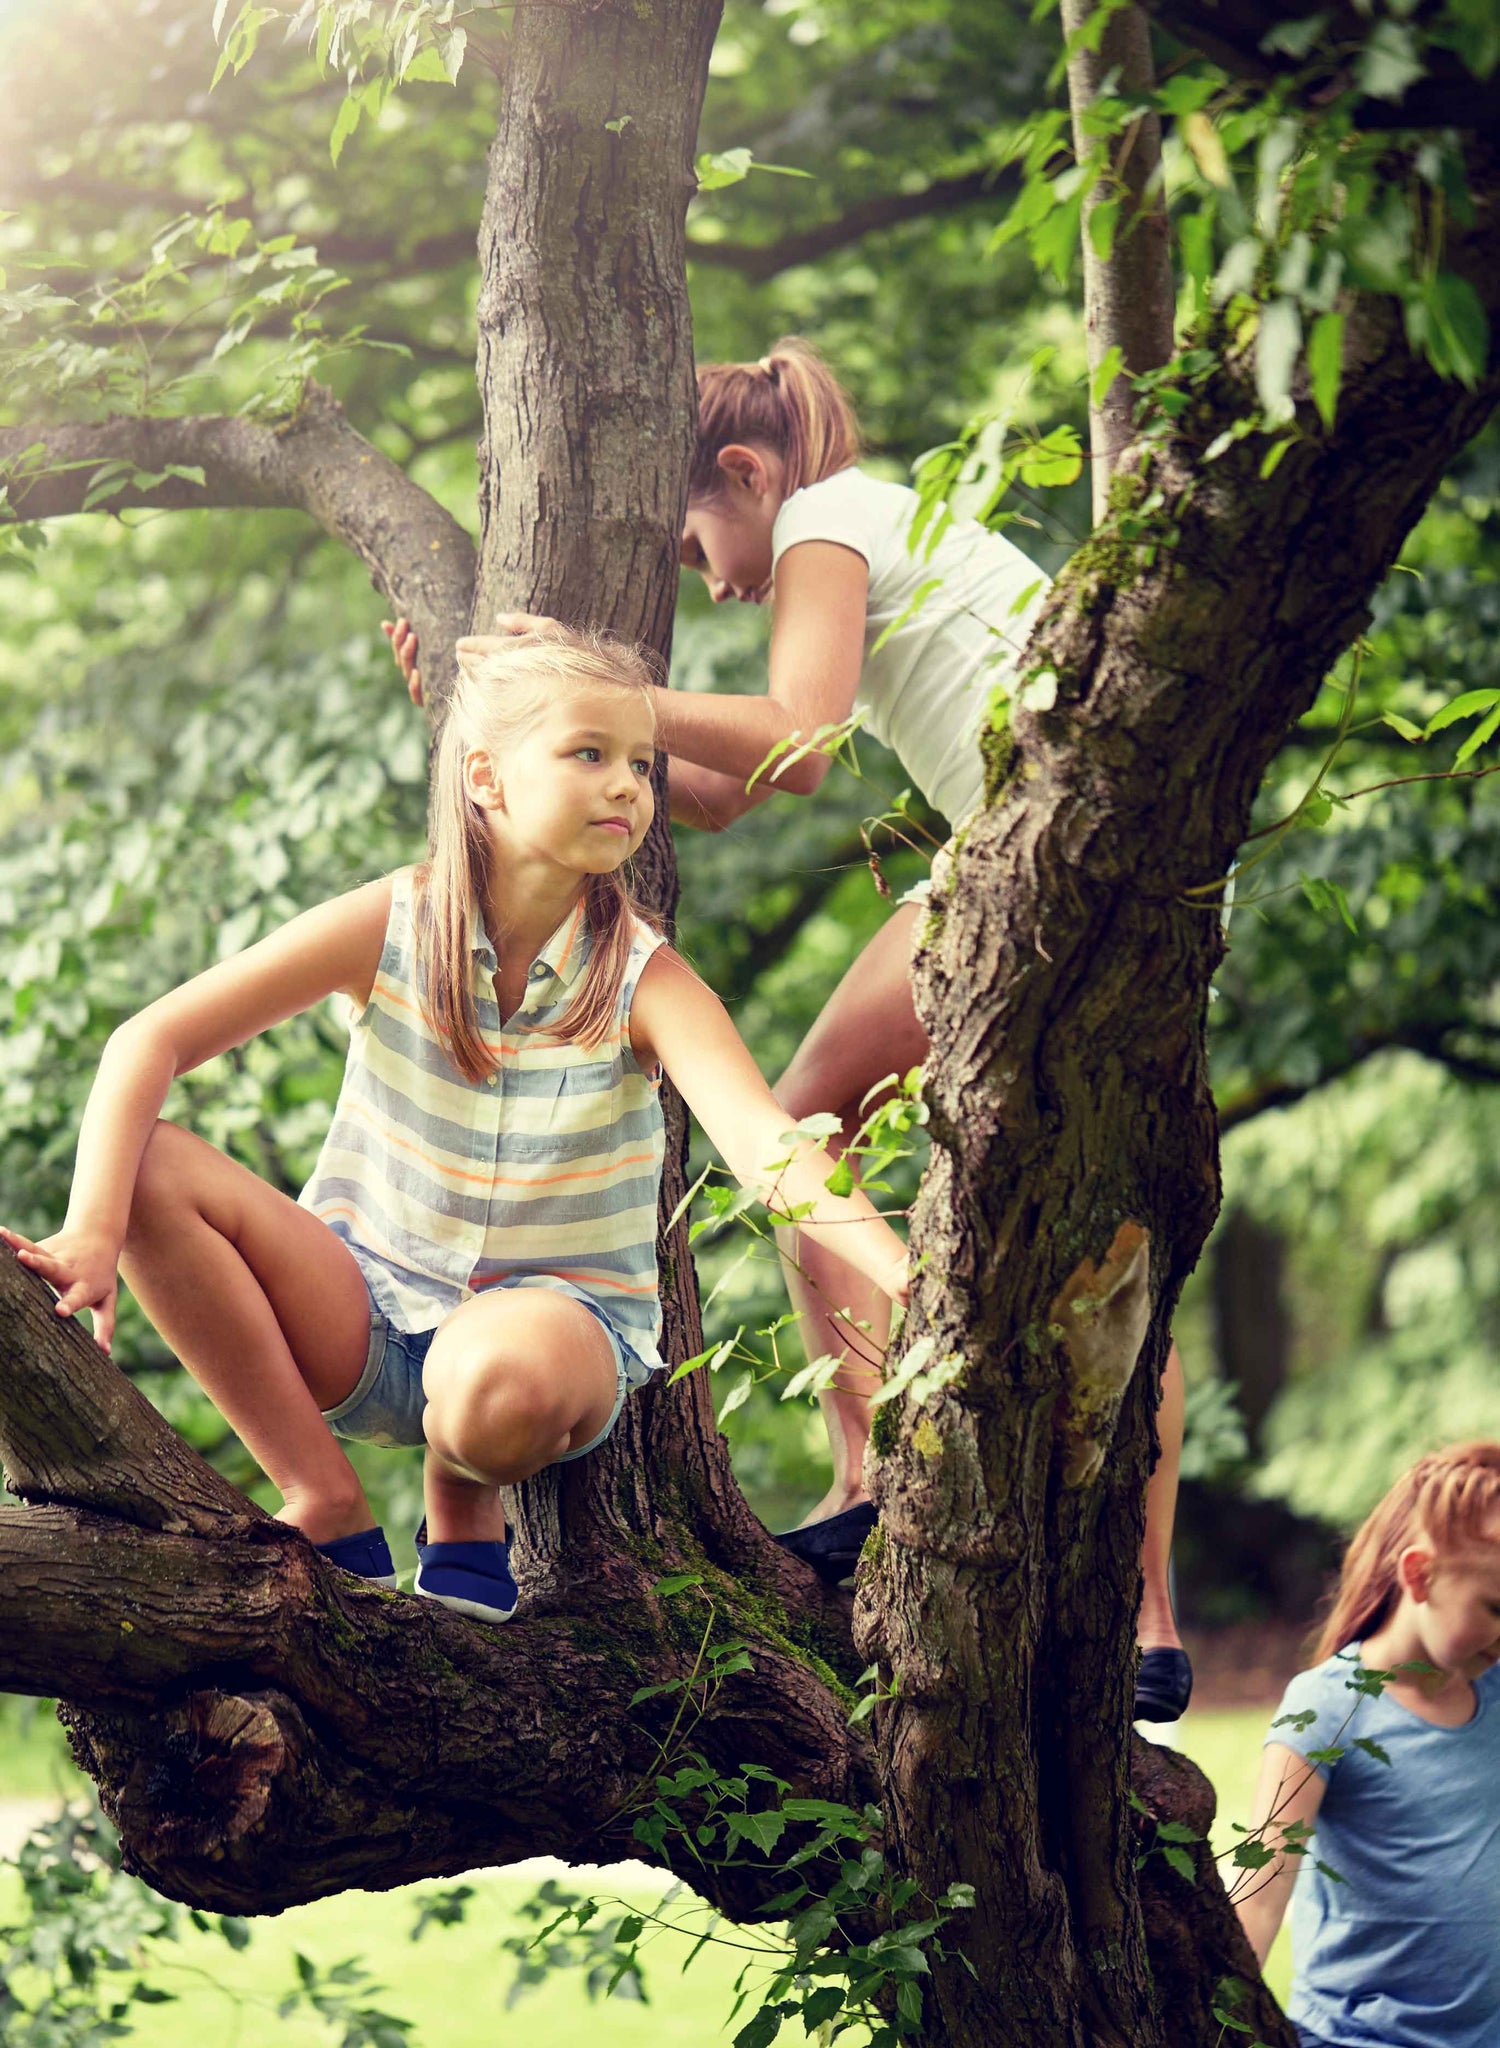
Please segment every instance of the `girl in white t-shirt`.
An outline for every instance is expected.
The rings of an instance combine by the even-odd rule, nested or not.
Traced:
[[[848,397],[812,348],[790,338],[757,363],[705,366],[698,372],[699,414],[680,560],[702,575],[715,601],[775,602],[766,697],[668,691],[659,711],[660,744],[670,753],[673,820],[717,832],[774,794],[813,795],[830,766],[827,755],[812,753],[746,787],[776,744],[862,713],[862,727],[894,750],[913,786],[955,826],[983,797],[979,730],[992,689],[1011,683],[1049,580],[1014,544],[971,521],[953,520],[934,545],[908,545],[917,494],[859,469],[860,434]],[[833,1484],[802,1526],[782,1540],[831,1580],[847,1576],[875,1518],[862,1482],[863,1456],[889,1328],[889,1304],[832,1252],[803,1244],[787,1276],[808,1356],[842,1355],[840,1377],[822,1398],[833,1454]],[[835,1111],[852,1137],[882,1079],[921,1063],[928,1045],[913,1005],[908,968],[919,903],[904,901],[846,972],[779,1083],[776,1095],[793,1118]],[[1167,1577],[1182,1426],[1182,1367],[1172,1348],[1159,1419],[1163,1451],[1148,1494],[1138,1715],[1173,1720],[1186,1705],[1192,1677],[1174,1623]],[[415,637],[404,620],[385,627],[415,698],[421,694]],[[533,629],[537,621],[518,613],[495,621],[499,633]],[[921,584],[941,583],[915,604]]]

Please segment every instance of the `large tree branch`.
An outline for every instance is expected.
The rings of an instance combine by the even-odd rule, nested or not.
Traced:
[[[1493,1062],[1478,1058],[1449,1043],[1450,1035],[1470,1032],[1486,1037],[1486,1030],[1460,1019],[1446,1024],[1408,1025],[1356,1036],[1341,1055],[1307,1080],[1290,1081],[1272,1076],[1254,1083],[1227,1098],[1218,1109],[1218,1124],[1221,1135],[1274,1109],[1289,1107],[1349,1074],[1382,1051],[1409,1050],[1442,1066],[1457,1078],[1478,1085],[1500,1084],[1500,1058]]]
[[[332,395],[314,383],[294,419],[274,425],[243,417],[121,417],[80,425],[21,424],[0,428],[0,470],[10,469],[10,504],[20,520],[47,519],[81,512],[102,464],[126,460],[152,483],[127,480],[101,510],[277,507],[302,510],[359,557],[392,607],[415,622],[427,649],[447,648],[468,628],[475,571],[475,544],[439,502],[354,429]],[[203,483],[164,473],[172,466],[202,470]]]
[[[591,1859],[641,1851],[631,1840],[632,1793],[663,1764],[658,1747],[680,1703],[675,1693],[633,1708],[637,1688],[696,1676],[703,1635],[749,1643],[753,1668],[702,1692],[702,1711],[690,1715],[691,1743],[727,1770],[763,1762],[809,1795],[860,1804],[875,1795],[866,1739],[848,1725],[848,1704],[778,1628],[771,1589],[694,1555],[704,1590],[672,1603],[652,1591],[663,1564],[684,1561],[641,1527],[631,1547],[583,1554],[562,1603],[544,1578],[507,1630],[482,1629],[424,1601],[388,1594],[327,1565],[297,1532],[265,1516],[210,1469],[134,1391],[81,1328],[54,1315],[50,1291],[0,1246],[0,1461],[27,1508],[0,1511],[0,1689],[67,1697],[75,1743],[123,1833],[128,1861],[163,1892],[228,1911],[266,1911],[354,1884],[380,1887],[547,1850]],[[695,1874],[730,1912],[751,1913],[780,1883],[770,1867]],[[667,1408],[691,1398],[685,1388],[640,1397]]]

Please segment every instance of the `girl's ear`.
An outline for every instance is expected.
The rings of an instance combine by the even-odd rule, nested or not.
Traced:
[[[1431,1550],[1419,1545],[1408,1545],[1399,1555],[1396,1565],[1396,1576],[1399,1589],[1419,1604],[1425,1604],[1430,1597],[1435,1558]]]
[[[472,801],[485,810],[504,810],[503,790],[490,756],[483,749],[475,748],[466,753],[461,767],[465,789]]]
[[[765,457],[760,450],[747,444],[730,444],[718,451],[717,462],[736,494],[743,490],[757,497],[764,496],[770,486],[771,480]]]

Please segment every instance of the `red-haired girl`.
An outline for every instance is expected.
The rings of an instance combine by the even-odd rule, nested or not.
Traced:
[[[1424,1456],[1390,1491],[1352,1539],[1314,1665],[1291,1682],[1266,1739],[1252,1828],[1276,1855],[1264,1869],[1243,1874],[1235,1889],[1241,1921],[1262,1963],[1292,1898],[1293,1992],[1289,2010],[1304,2048],[1487,2048],[1500,2041],[1500,1570],[1500,1443],[1478,1441]]]
[[[385,1445],[426,1443],[426,1526],[415,1590],[483,1621],[505,1621],[517,1602],[497,1488],[593,1449],[612,1429],[625,1399],[660,1367],[655,1218],[664,1145],[657,1083],[664,1068],[740,1179],[804,1214],[796,1227],[814,1244],[836,1235],[843,1257],[893,1300],[905,1296],[905,1247],[862,1195],[829,1195],[830,1162],[809,1143],[787,1150],[787,1120],[718,1001],[634,908],[621,874],[651,823],[657,689],[633,649],[555,628],[465,660],[434,763],[429,860],[312,910],[148,1007],[111,1036],[83,1119],[68,1215],[60,1232],[40,1243],[0,1233],[59,1292],[58,1313],[92,1310],[96,1338],[109,1347],[119,1268],[146,1312],[282,1493],[281,1517],[359,1575],[394,1585],[390,1552],[337,1437]],[[172,1079],[336,992],[353,1005],[349,1058],[331,1129],[300,1205],[159,1114]]]

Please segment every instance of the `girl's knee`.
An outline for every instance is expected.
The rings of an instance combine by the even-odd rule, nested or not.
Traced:
[[[191,1202],[191,1155],[198,1141],[174,1123],[158,1119],[148,1139],[135,1179],[126,1234],[126,1244],[141,1240],[163,1216],[178,1213]]]
[[[504,1357],[473,1355],[429,1363],[423,1379],[427,1402],[424,1427],[428,1440],[439,1454],[480,1475],[509,1484],[551,1460],[559,1444],[566,1445],[568,1422],[555,1381],[532,1367]]]

